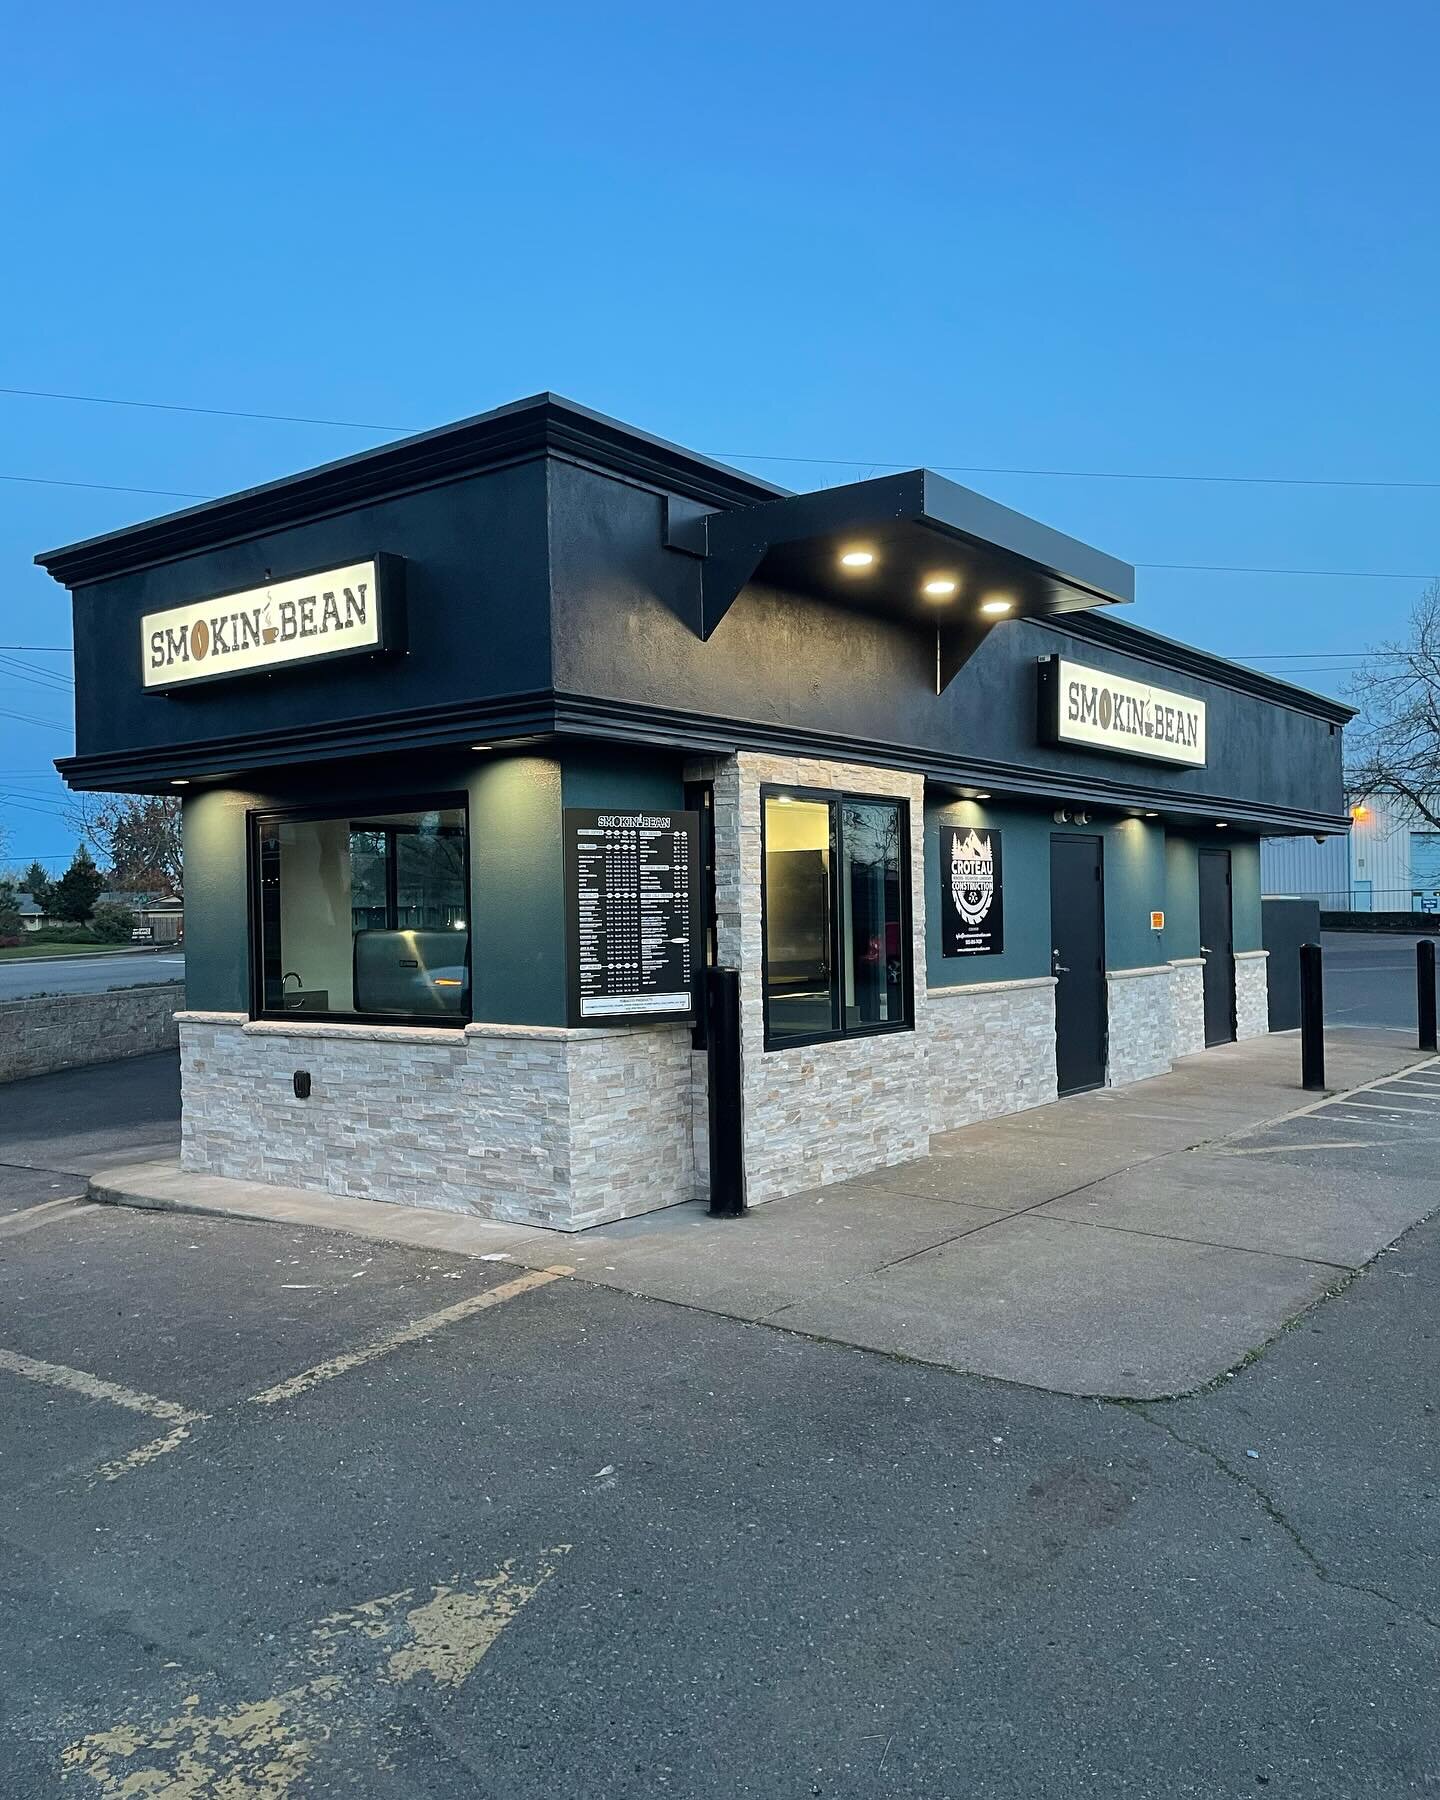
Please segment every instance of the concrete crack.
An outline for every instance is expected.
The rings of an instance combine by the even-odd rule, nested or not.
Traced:
[[[1127,1409],[1136,1412],[1180,1446],[1206,1457],[1217,1469],[1254,1498],[1268,1519],[1289,1541],[1321,1583],[1377,1600],[1400,1615],[1423,1624],[1433,1630],[1440,1631],[1440,1619],[1420,1609],[1406,1605],[1382,1589],[1348,1580],[1337,1574],[1307,1542],[1297,1526],[1266,1490],[1207,1443],[1186,1437],[1167,1421],[1151,1412],[1149,1403],[1127,1402]]]

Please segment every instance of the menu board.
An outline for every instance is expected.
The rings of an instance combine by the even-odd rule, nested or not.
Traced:
[[[566,859],[570,1005],[571,1024],[599,1024],[628,1019],[685,1019],[696,1011],[699,871],[699,815],[694,812],[626,812],[566,808],[564,815]]]

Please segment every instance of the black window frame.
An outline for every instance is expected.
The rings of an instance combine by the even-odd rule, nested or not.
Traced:
[[[760,876],[763,1043],[767,1052],[897,1034],[915,1029],[911,806],[908,798],[889,793],[812,787],[785,783],[760,784]],[[770,1026],[770,986],[768,914],[768,799],[783,797],[826,804],[830,811],[832,856],[829,880],[831,965],[834,973],[837,1025],[823,1032],[773,1039]],[[844,806],[846,802],[884,804],[898,808],[903,844],[900,860],[900,893],[902,912],[901,952],[903,975],[904,1017],[899,1020],[847,1027],[845,1020],[842,949],[845,912],[842,902],[841,875],[844,865]]]
[[[474,993],[473,956],[474,927],[468,795],[462,791],[434,794],[367,795],[355,800],[338,799],[315,804],[249,809],[246,815],[247,870],[246,874],[250,1017],[254,1021],[311,1024],[385,1025],[460,1031],[473,1020]],[[458,810],[463,815],[463,884],[466,901],[465,959],[466,993],[464,1009],[451,1014],[415,1014],[284,1010],[265,1007],[261,835],[267,824],[279,823],[327,822],[345,818],[362,821],[367,814]],[[387,867],[387,886],[392,872]]]

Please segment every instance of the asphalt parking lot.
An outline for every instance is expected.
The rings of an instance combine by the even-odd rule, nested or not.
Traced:
[[[0,1221],[0,1664],[0,1759],[6,1795],[285,1800],[314,1796],[909,1796],[1367,1796],[1434,1792],[1440,1633],[1434,1292],[1440,1233],[1424,1224],[1230,1379],[1188,1401],[1106,1405],[955,1374],[537,1272],[291,1227],[93,1208],[38,1194]],[[1291,1121],[1316,1166],[1343,1169],[1367,1133],[1397,1171],[1424,1132],[1353,1112],[1332,1149]],[[26,1154],[66,1162],[67,1141],[31,1129]],[[1237,1178],[1255,1184],[1270,1144],[1263,1132]]]

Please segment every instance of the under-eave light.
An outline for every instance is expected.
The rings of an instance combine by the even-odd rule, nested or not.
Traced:
[[[180,787],[189,785],[189,778],[173,778],[171,782],[171,786]]]
[[[875,555],[871,550],[856,548],[843,552],[840,558],[840,562],[843,567],[854,569],[867,568],[875,563]]]
[[[922,592],[927,598],[948,598],[957,591],[958,584],[955,579],[946,577],[935,577],[923,583]]]
[[[1215,829],[1228,829],[1229,825],[1228,821],[1218,820],[1215,823]]]
[[[1000,596],[994,596],[982,602],[979,610],[983,615],[991,617],[1002,617],[1013,611],[1014,603],[1011,599]]]

